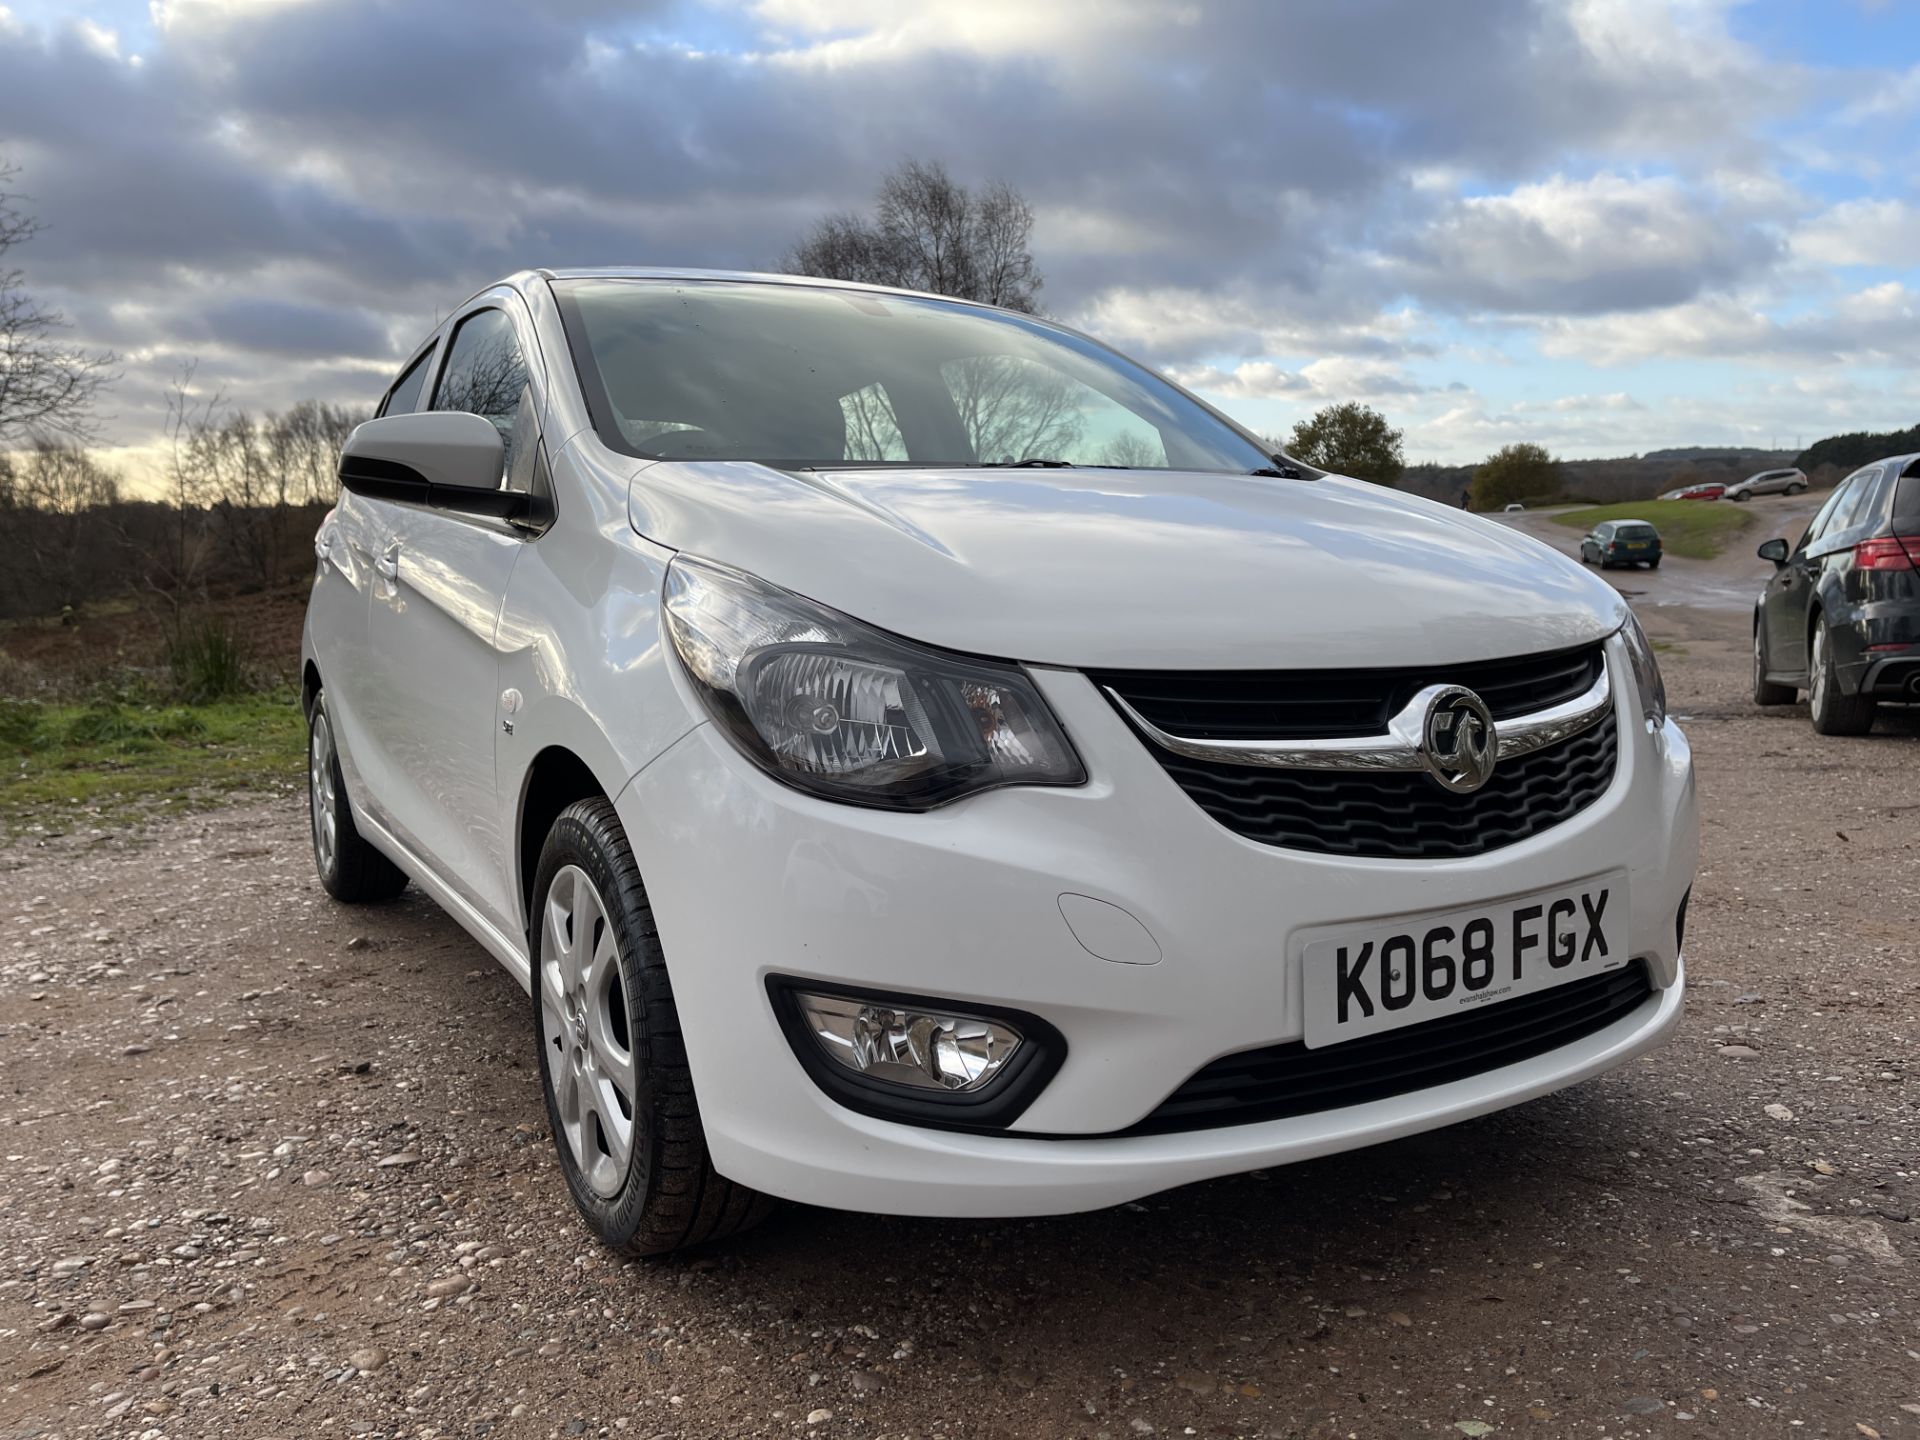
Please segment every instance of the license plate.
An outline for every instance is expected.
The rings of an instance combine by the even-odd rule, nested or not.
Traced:
[[[1312,1049],[1489,1005],[1618,968],[1627,964],[1628,912],[1624,871],[1501,901],[1340,931],[1322,932],[1304,947],[1304,1043]]]

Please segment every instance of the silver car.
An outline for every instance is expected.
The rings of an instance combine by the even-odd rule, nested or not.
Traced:
[[[1778,494],[1796,495],[1805,491],[1809,484],[1805,473],[1795,467],[1762,471],[1727,487],[1722,498],[1738,501],[1745,501],[1757,495]]]

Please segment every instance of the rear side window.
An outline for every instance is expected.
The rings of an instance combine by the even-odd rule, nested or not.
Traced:
[[[1799,548],[1803,550],[1830,531],[1834,517],[1852,503],[1857,476],[1850,476],[1839,484],[1815,516],[1802,538]]]
[[[378,412],[380,416],[412,413],[416,410],[427,375],[433,351],[430,346],[427,351],[417,358],[403,373],[391,389]]]
[[[483,309],[467,317],[456,330],[435,393],[432,410],[477,413],[492,422],[499,431],[506,449],[506,474],[514,473],[514,453],[523,392],[527,388],[528,374],[510,317],[498,309]]]
[[[1899,479],[1894,499],[1893,518],[1900,520],[1920,520],[1920,473],[1910,470]]]
[[[1847,494],[1833,512],[1823,535],[1838,534],[1866,521],[1872,514],[1881,471],[1877,468],[1860,471],[1850,480]]]

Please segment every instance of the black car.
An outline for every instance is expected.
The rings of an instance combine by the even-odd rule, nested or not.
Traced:
[[[1783,539],[1768,540],[1757,552],[1777,567],[1754,613],[1754,700],[1764,706],[1791,704],[1800,688],[1808,689],[1813,727],[1821,734],[1856,735],[1869,731],[1879,702],[1920,703],[1920,455],[1907,455],[1868,464],[1838,484],[1795,547]]]

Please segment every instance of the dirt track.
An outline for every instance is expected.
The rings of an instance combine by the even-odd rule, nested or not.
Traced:
[[[1689,934],[1690,1017],[1674,1046],[1623,1071],[1518,1110],[1373,1151],[1193,1188],[1106,1213],[1036,1222],[941,1223],[791,1209],[752,1237],[707,1257],[647,1266],[612,1262],[577,1228],[547,1151],[524,996],[452,923],[418,897],[369,913],[336,908],[316,889],[295,797],[192,816],[135,837],[77,838],[0,850],[0,1195],[0,1437],[305,1435],[1336,1436],[1920,1436],[1920,758],[1920,717],[1885,722],[1866,740],[1819,740],[1799,709],[1761,714],[1746,703],[1745,615],[1649,608],[1674,697],[1696,743],[1707,827]]]

